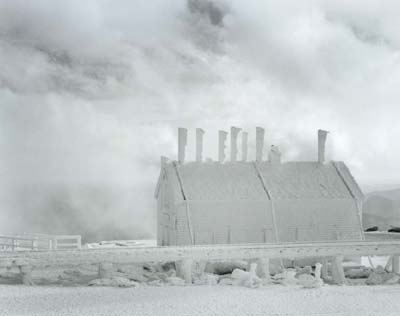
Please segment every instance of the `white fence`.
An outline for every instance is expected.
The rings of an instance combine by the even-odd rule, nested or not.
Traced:
[[[62,263],[75,265],[84,264],[91,264],[104,262],[115,263],[158,262],[178,261],[187,259],[198,260],[227,260],[246,259],[267,258],[271,259],[278,258],[284,258],[291,259],[313,257],[357,256],[374,255],[400,255],[400,241],[342,241],[338,242],[287,243],[269,244],[212,245],[148,247],[127,247],[111,249],[90,249],[51,251],[36,251],[4,252],[0,253],[0,267],[21,260],[35,266],[58,264]]]
[[[0,251],[15,251],[38,250],[52,250],[75,249],[81,249],[81,235],[58,235],[36,234],[25,233],[21,235],[0,235]]]

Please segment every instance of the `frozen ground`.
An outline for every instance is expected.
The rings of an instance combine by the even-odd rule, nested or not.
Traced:
[[[129,315],[142,316],[147,315],[152,316],[161,315],[165,316],[196,315],[238,315],[242,316],[273,315],[287,316],[296,315],[309,315],[398,316],[400,309],[400,286],[325,286],[319,289],[304,289],[292,286],[288,287],[276,285],[254,289],[226,286],[177,286],[159,287],[143,286],[136,288],[123,289],[102,287],[30,287],[7,285],[1,285],[0,290],[0,315],[13,316],[17,315],[64,316],[86,316],[91,315],[100,316]]]

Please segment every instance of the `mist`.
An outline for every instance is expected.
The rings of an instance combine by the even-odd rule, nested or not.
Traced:
[[[331,131],[328,137],[328,158],[345,161],[358,181],[365,186],[400,183],[399,144],[400,54],[400,4],[396,1],[306,1],[220,1],[121,1],[97,0],[58,2],[47,0],[0,0],[0,233],[40,232],[81,234],[88,240],[154,237],[156,207],[153,195],[159,171],[160,155],[176,159],[178,125],[191,129],[188,159],[194,158],[194,127],[205,129],[205,157],[217,158],[217,131],[233,125],[249,130],[250,152],[254,147],[255,126],[266,127],[266,143],[280,146],[284,160],[316,160],[316,129],[321,128]]]

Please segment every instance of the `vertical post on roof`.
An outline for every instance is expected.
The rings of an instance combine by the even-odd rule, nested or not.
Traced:
[[[323,130],[319,129],[318,132],[318,161],[321,165],[322,164],[325,162],[325,145],[328,132],[328,131]]]
[[[185,160],[185,153],[187,142],[187,129],[185,128],[178,128],[178,159],[179,163],[183,164]]]
[[[242,161],[246,162],[247,161],[248,145],[248,133],[246,132],[242,132]]]
[[[229,134],[225,131],[221,130],[219,132],[219,146],[218,159],[220,163],[223,163],[225,159],[225,143],[227,138],[227,134]]]
[[[264,129],[260,127],[256,127],[256,160],[257,162],[261,162],[263,158],[263,154],[264,138],[265,131]]]
[[[204,130],[200,128],[196,128],[196,162],[202,162],[203,140]]]
[[[237,139],[238,135],[241,130],[241,128],[239,128],[232,126],[231,129],[231,160],[232,162],[236,162],[237,160],[237,151],[238,153],[237,146]]]

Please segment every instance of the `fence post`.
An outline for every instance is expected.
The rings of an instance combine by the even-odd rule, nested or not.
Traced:
[[[230,244],[231,244],[231,226],[227,226],[228,231],[227,232],[227,243]]]

